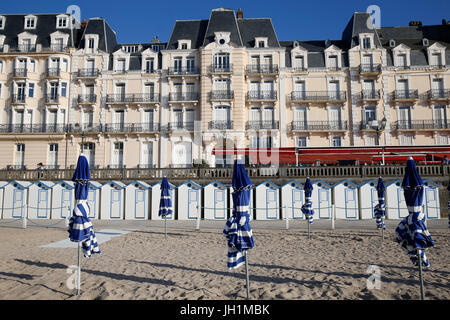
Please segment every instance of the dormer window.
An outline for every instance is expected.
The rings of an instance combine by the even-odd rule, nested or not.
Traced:
[[[258,41],[258,47],[260,48],[264,48],[265,46],[265,42],[263,41]]]
[[[363,48],[366,49],[370,49],[371,46],[370,42],[370,38],[363,38]]]
[[[35,29],[36,27],[36,22],[37,18],[34,16],[26,16],[25,19],[25,23],[24,28],[27,29]]]
[[[6,20],[4,16],[0,16],[0,30],[3,30],[5,25],[5,20]]]
[[[179,40],[178,43],[178,49],[184,50],[191,49],[191,40]]]
[[[266,37],[256,37],[255,40],[255,48],[264,48],[268,47],[268,38]]]
[[[181,45],[181,49],[185,49],[183,50],[187,49],[187,45],[188,44],[184,43]]]
[[[89,49],[93,49],[94,47],[94,39],[88,39],[88,47]]]
[[[68,24],[68,20],[67,16],[58,16],[57,19],[57,26],[55,27],[60,28],[67,28]]]
[[[138,51],[138,47],[134,45],[130,45],[126,46],[122,46],[122,50],[128,53],[134,53]]]
[[[88,34],[90,35],[86,35],[84,39],[85,43],[85,50],[87,50],[90,52],[92,52],[98,49],[99,37],[99,35],[95,34]]]

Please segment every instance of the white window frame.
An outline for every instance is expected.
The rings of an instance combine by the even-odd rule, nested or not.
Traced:
[[[6,17],[4,16],[0,16],[0,30],[4,30],[6,22]]]
[[[56,18],[56,28],[59,29],[65,29],[69,28],[69,19],[67,15],[58,15]],[[62,21],[66,22],[62,25],[60,25],[60,22],[64,22]]]
[[[37,17],[33,15],[28,15],[24,17],[24,29],[27,30],[31,30],[36,28],[37,24]],[[32,26],[28,26],[28,21],[32,22],[33,25]]]
[[[266,37],[255,37],[255,41],[254,48],[267,48],[268,46],[268,38]],[[265,46],[261,47],[259,45],[261,42],[265,44],[263,45]]]
[[[191,48],[191,40],[184,39],[180,39],[179,41],[178,39],[178,48],[176,49],[181,50],[190,50]],[[182,49],[183,47],[184,44],[187,47],[184,49]]]

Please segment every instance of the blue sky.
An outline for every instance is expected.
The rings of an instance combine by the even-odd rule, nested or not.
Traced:
[[[120,43],[150,42],[156,34],[161,41],[168,41],[174,24],[175,20],[208,19],[211,9],[221,7],[237,10],[240,6],[247,18],[270,17],[280,40],[311,40],[340,39],[343,30],[354,11],[360,12],[365,11],[369,5],[379,5],[381,12],[381,26],[388,26],[408,25],[410,20],[420,20],[425,24],[441,24],[442,19],[450,20],[450,0],[394,0],[388,1],[344,0],[340,1],[322,0],[309,1],[293,0],[277,0],[270,2],[262,0],[207,0],[200,0],[140,1],[130,0],[118,2],[99,0],[29,0],[13,1],[3,0],[0,9],[0,13],[48,13],[65,12],[68,5],[79,5],[82,19],[93,17],[104,17],[116,32]]]

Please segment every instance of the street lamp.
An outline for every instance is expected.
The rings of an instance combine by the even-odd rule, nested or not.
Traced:
[[[79,130],[81,133],[82,140],[81,145],[81,153],[85,152],[84,151],[84,143],[85,133],[82,129],[79,123],[76,123],[74,126],[76,131],[78,132]]]
[[[379,147],[380,143],[380,133],[384,130],[386,126],[387,120],[384,116],[383,118],[380,122],[379,124],[377,120],[372,120],[370,121],[370,125],[371,127],[376,129],[377,141],[376,145],[377,144]],[[385,148],[383,145],[382,152],[382,165],[386,164],[385,163],[384,158],[384,152]]]

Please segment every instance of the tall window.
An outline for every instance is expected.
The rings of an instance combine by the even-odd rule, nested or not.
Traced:
[[[174,58],[174,71],[177,72],[181,72],[182,70],[182,59],[181,57],[178,57]]]
[[[304,61],[304,56],[302,55],[297,55],[299,56],[295,56],[294,68],[298,69],[299,70],[303,70],[305,66]]]
[[[228,71],[230,66],[230,57],[228,53],[219,53],[214,56],[214,65],[215,69],[223,69],[224,71]]]
[[[405,146],[410,146],[414,144],[413,141],[413,135],[409,134],[404,134],[400,136],[400,145]]]
[[[153,167],[153,143],[151,142],[147,142],[142,144],[142,158],[141,165],[145,168],[149,168]]]
[[[338,57],[335,55],[331,56],[329,56],[329,66],[331,70],[336,70],[338,67]]]
[[[24,165],[25,153],[25,144],[18,144],[16,145],[15,160],[15,165],[21,167],[25,166]]]
[[[118,59],[117,64],[117,71],[120,72],[125,72],[126,68],[126,60],[124,59]]]
[[[154,111],[153,109],[146,109],[148,110],[144,110],[143,115],[142,123],[143,123],[144,130],[153,131]]]
[[[147,58],[145,61],[145,71],[148,73],[152,73],[154,70],[154,58]]]
[[[298,137],[297,140],[297,147],[306,147],[307,145],[307,138],[305,137]]]
[[[407,59],[406,54],[401,54],[397,55],[397,66],[402,67],[406,67],[407,65]]]
[[[50,168],[56,168],[56,167],[58,164],[58,144],[50,144],[49,147],[48,162],[48,166],[49,164]]]
[[[367,107],[366,107],[364,111],[364,116],[366,124],[369,124],[370,121],[375,120],[376,120],[376,114],[375,107],[371,106]]]
[[[195,71],[195,59],[191,58],[188,58],[186,61],[187,72],[190,73],[194,73]]]
[[[433,53],[431,57],[431,65],[434,66],[441,66],[442,64],[442,60],[441,53]]]
[[[112,165],[113,165],[120,168],[123,167],[123,157],[124,147],[123,142],[115,142],[113,148],[113,158]]]
[[[339,136],[333,136],[332,139],[332,146],[335,147],[341,147],[342,145],[342,138]]]
[[[61,85],[61,95],[62,97],[66,97],[67,85],[67,83],[63,82]]]
[[[93,40],[92,38],[88,40],[88,47],[89,49],[93,49],[94,47],[94,38]]]
[[[3,61],[0,61],[0,73],[3,73]]]
[[[28,97],[33,98],[34,96],[34,83],[29,83],[28,88],[29,90]]]
[[[371,47],[370,42],[370,38],[364,38],[363,41],[363,48],[365,49],[369,49]]]

